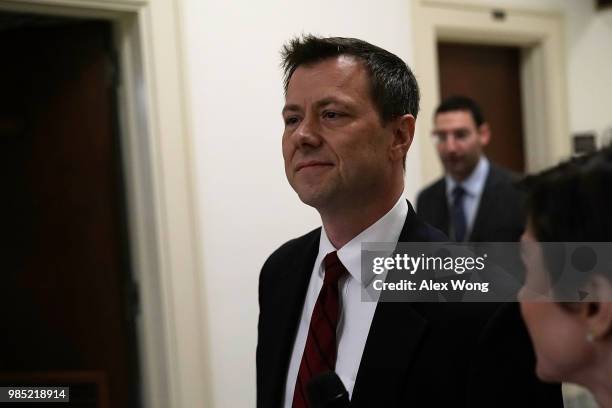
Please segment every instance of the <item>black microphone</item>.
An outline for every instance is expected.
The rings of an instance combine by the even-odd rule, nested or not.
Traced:
[[[333,371],[327,371],[316,376],[309,382],[307,388],[310,405],[311,408],[346,408],[350,407],[349,395],[338,375]]]

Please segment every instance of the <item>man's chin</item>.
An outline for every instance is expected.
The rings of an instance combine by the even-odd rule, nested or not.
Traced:
[[[445,167],[446,173],[450,174],[453,178],[457,178],[460,179],[464,177],[465,173],[465,166],[461,163],[456,163],[452,164],[447,164]]]
[[[329,200],[329,195],[326,191],[307,189],[296,189],[298,196],[303,203],[316,209],[324,207]]]

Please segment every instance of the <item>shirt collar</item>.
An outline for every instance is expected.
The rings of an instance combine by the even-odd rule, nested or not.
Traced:
[[[482,154],[478,163],[473,171],[463,182],[459,183],[448,174],[445,176],[447,197],[452,197],[452,192],[457,185],[460,184],[468,195],[475,197],[479,196],[483,191],[490,166],[488,159]]]
[[[408,211],[408,204],[406,200],[402,195],[391,210],[373,224],[350,241],[338,250],[338,257],[353,278],[363,286],[368,285],[375,275],[373,274],[362,281],[361,270],[361,244],[365,242],[388,242],[397,243],[405,221]],[[319,245],[319,253],[315,264],[318,269],[319,276],[323,278],[323,269],[321,265],[325,256],[337,249],[331,244],[324,227],[321,230],[321,235]]]

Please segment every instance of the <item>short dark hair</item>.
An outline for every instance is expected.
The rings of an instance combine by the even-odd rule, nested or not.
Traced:
[[[536,175],[527,177],[520,185],[528,191],[527,206],[530,224],[538,241],[543,242],[612,242],[612,146],[608,146],[600,151],[571,159]],[[558,253],[564,249],[543,247],[545,265],[554,283],[563,269],[564,254]],[[579,278],[583,283],[590,277],[591,272],[587,271]],[[608,279],[612,271],[607,271]]]
[[[344,55],[353,56],[363,63],[370,76],[372,98],[383,123],[405,114],[412,114],[416,119],[419,109],[419,91],[417,82],[410,68],[397,56],[381,48],[359,39],[336,37],[323,38],[310,35],[304,35],[300,37],[295,37],[282,47],[281,53],[284,76],[284,89],[286,94],[291,76],[300,65],[311,65],[327,59]]]
[[[600,151],[568,160],[537,175],[526,178],[523,184],[528,190],[527,207],[532,225],[539,241],[546,242],[612,242],[612,146],[608,146]]]
[[[460,95],[455,95],[444,100],[436,109],[434,117],[441,113],[456,111],[469,111],[477,127],[480,127],[485,121],[481,107],[472,99],[466,96]]]

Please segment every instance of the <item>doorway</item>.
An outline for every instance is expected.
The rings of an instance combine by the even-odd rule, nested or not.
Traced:
[[[3,283],[0,287],[0,313],[6,329],[0,341],[0,382],[4,385],[61,385],[71,387],[71,402],[67,406],[132,408],[141,406],[140,397],[136,327],[137,299],[131,271],[122,157],[117,113],[116,72],[111,23],[105,21],[60,18],[31,14],[1,13],[0,18],[0,47],[3,51],[3,62],[0,66],[0,176],[3,188],[0,212]]]
[[[140,308],[138,329],[142,406],[149,408],[178,408],[210,405],[211,395],[208,347],[206,333],[205,304],[201,296],[204,280],[202,276],[200,248],[197,241],[199,234],[194,176],[195,167],[190,149],[192,134],[189,121],[188,85],[181,36],[182,2],[142,0],[116,0],[110,1],[88,0],[0,0],[0,10],[14,14],[35,14],[48,17],[66,17],[105,21],[112,25],[119,59],[118,94],[126,195],[130,242],[131,269],[137,282]]]
[[[492,136],[489,144],[485,149],[485,154],[492,162],[518,173],[523,173],[525,170],[523,121],[522,114],[520,66],[520,51],[519,47],[469,44],[450,42],[438,42],[440,101],[454,95],[469,96],[482,107],[484,117],[491,127]]]
[[[440,101],[441,89],[439,74],[438,43],[470,44],[480,46],[509,47],[519,49],[521,100],[523,124],[524,168],[525,172],[537,172],[569,156],[571,149],[567,118],[566,64],[563,42],[564,35],[563,16],[558,13],[490,6],[486,1],[472,0],[412,0],[412,19],[414,30],[414,70],[419,82],[422,98],[420,119],[415,140],[421,170],[421,182],[423,186],[439,178],[443,171],[433,145],[427,142],[432,129],[432,115]],[[494,138],[499,129],[493,129]]]

